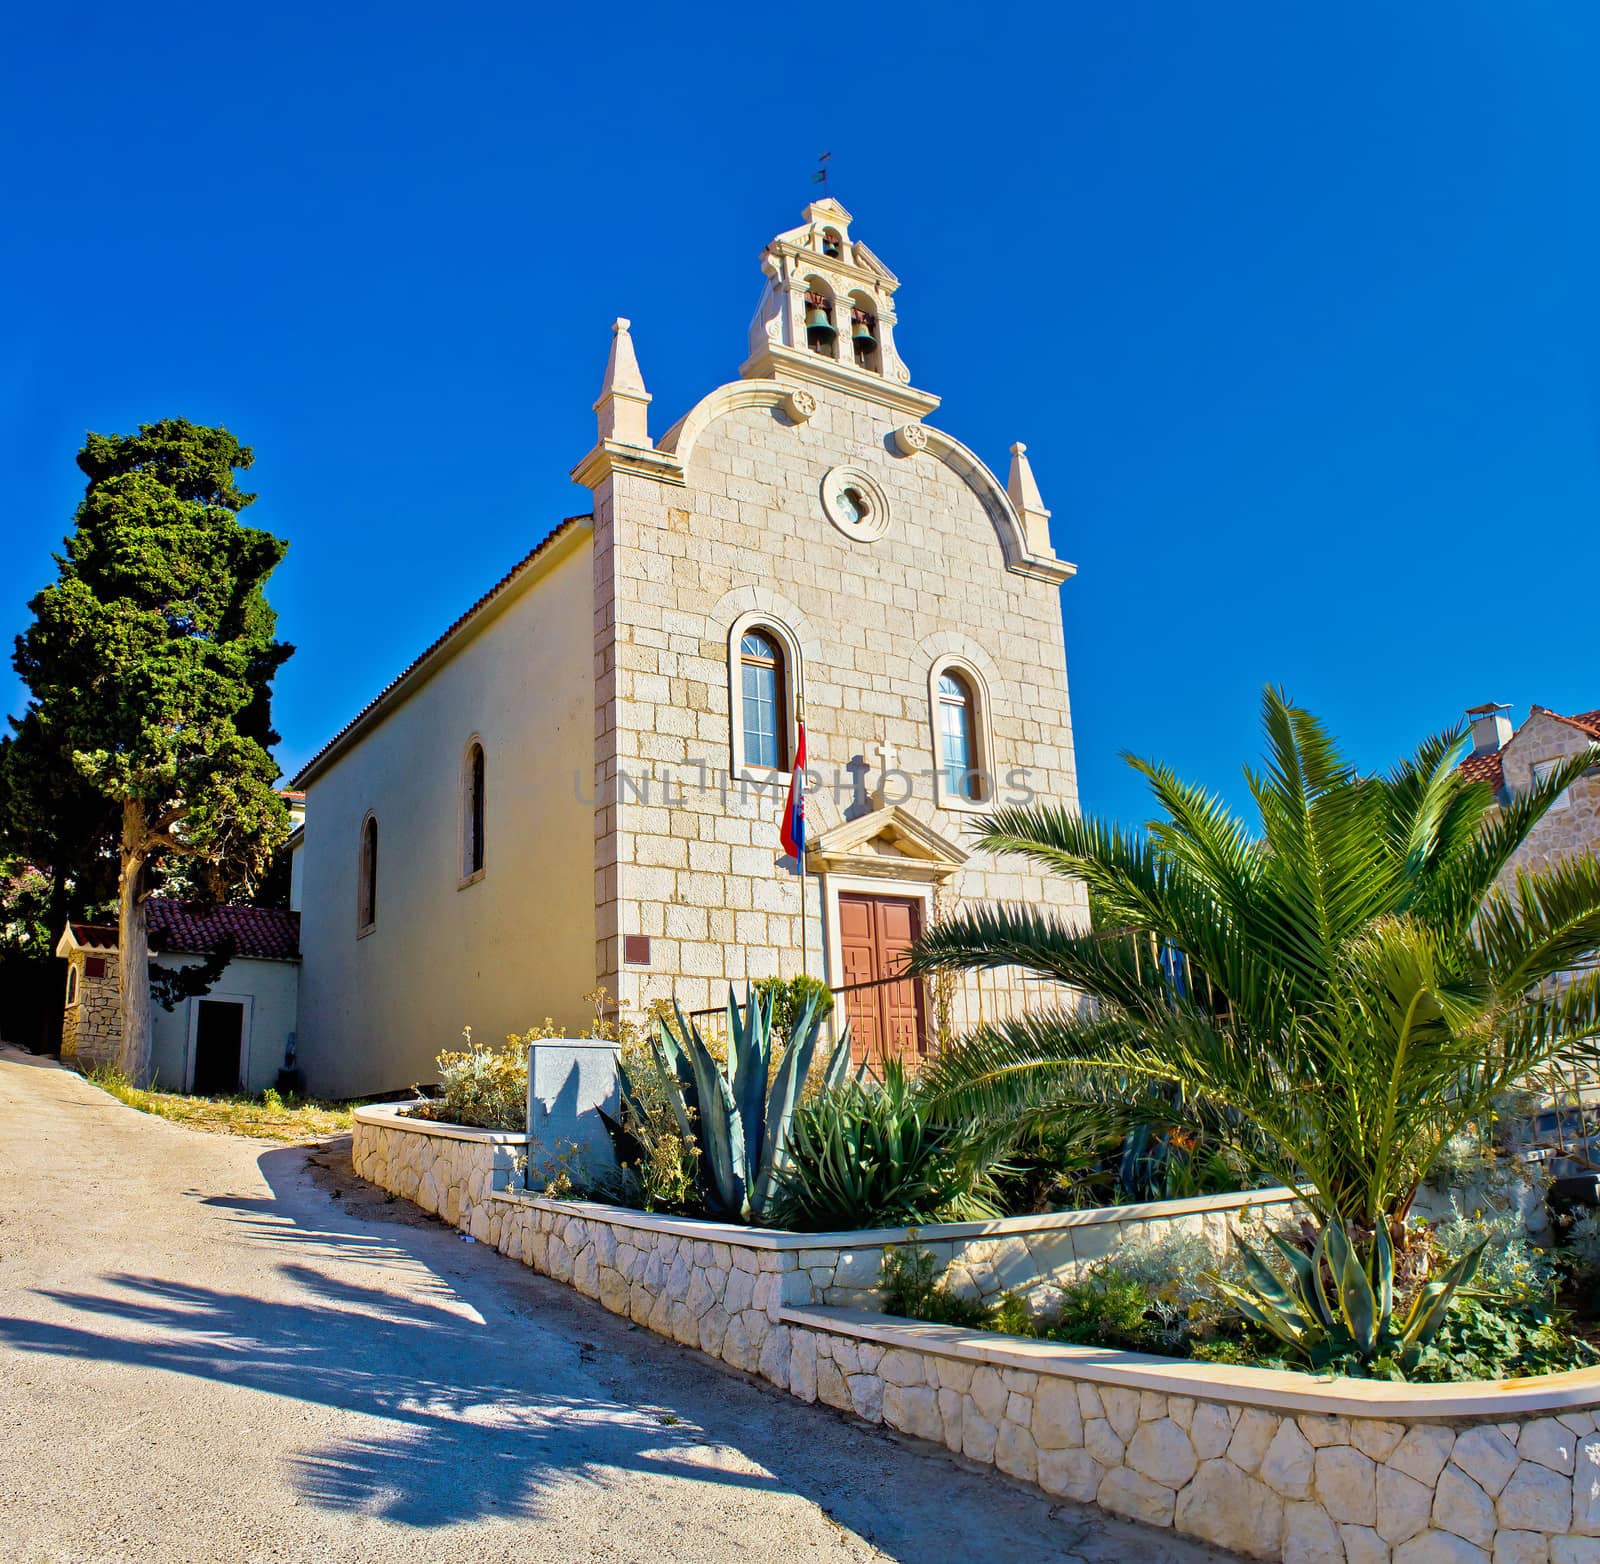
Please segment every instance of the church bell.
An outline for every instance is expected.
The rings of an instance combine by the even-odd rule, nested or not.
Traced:
[[[865,318],[857,318],[852,333],[852,341],[855,352],[862,357],[868,356],[876,350],[877,343],[869,323]]]
[[[813,304],[808,307],[806,314],[806,333],[808,345],[814,348],[825,348],[830,347],[836,336],[836,331],[829,319],[825,308],[819,304]]]

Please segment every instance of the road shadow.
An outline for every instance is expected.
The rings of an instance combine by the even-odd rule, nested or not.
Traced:
[[[270,1195],[185,1191],[224,1223],[217,1241],[269,1250],[250,1260],[238,1285],[120,1272],[77,1290],[41,1290],[50,1318],[0,1317],[0,1345],[37,1356],[119,1363],[238,1387],[371,1419],[357,1432],[260,1454],[283,1461],[289,1483],[308,1504],[428,1529],[488,1518],[534,1521],[551,1516],[577,1485],[614,1490],[635,1483],[643,1500],[658,1483],[693,1483],[707,1511],[732,1518],[760,1496],[797,1498],[892,1561],[981,1556],[990,1564],[1070,1559],[1093,1537],[1096,1557],[1196,1563],[1224,1556],[1075,1505],[1055,1505],[990,1470],[981,1472],[748,1381],[698,1354],[660,1339],[353,1177],[330,1151],[313,1181],[306,1148],[272,1147],[257,1158]]]
[[[731,1471],[707,1463],[703,1433],[664,1414],[569,1390],[535,1391],[481,1377],[500,1365],[483,1357],[484,1324],[472,1313],[327,1276],[311,1265],[280,1266],[281,1280],[301,1295],[285,1302],[146,1276],[111,1274],[95,1292],[43,1291],[40,1296],[85,1318],[82,1326],[0,1317],[0,1340],[13,1350],[162,1370],[381,1419],[395,1428],[382,1436],[340,1440],[290,1456],[294,1484],[305,1498],[329,1508],[353,1509],[423,1528],[489,1516],[536,1519],[547,1488],[582,1480],[609,1481],[614,1472],[684,1477],[701,1483],[776,1490],[778,1480],[764,1471]],[[117,1322],[114,1329],[95,1329],[94,1321]]]

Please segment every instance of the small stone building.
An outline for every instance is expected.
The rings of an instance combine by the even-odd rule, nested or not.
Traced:
[[[157,1086],[207,1095],[259,1092],[276,1083],[280,1069],[294,1066],[299,988],[299,913],[277,909],[225,906],[200,911],[173,900],[154,898],[147,903],[151,971],[196,966],[229,939],[235,952],[204,995],[181,998],[171,1010],[152,1004],[152,1062]],[[120,1043],[118,930],[112,926],[72,922],[64,931],[55,954],[68,962],[61,1057],[85,1069],[115,1062]]]
[[[1537,870],[1579,854],[1600,854],[1600,709],[1566,716],[1534,704],[1522,726],[1513,728],[1505,705],[1487,704],[1468,710],[1474,747],[1461,766],[1464,776],[1491,783],[1498,802],[1505,803],[1547,776],[1553,767],[1587,751],[1596,750],[1596,765],[1569,787],[1533,829],[1504,875],[1508,883],[1518,869]]]
[[[432,1077],[435,1052],[455,1045],[464,1024],[488,1041],[544,1020],[584,1029],[597,985],[633,1011],[672,997],[688,1012],[723,1003],[730,985],[807,970],[838,990],[862,1055],[922,1055],[937,1036],[1039,999],[1016,972],[958,978],[938,989],[895,977],[905,949],[932,921],[967,904],[1021,900],[1075,917],[1086,913],[1082,889],[1025,861],[982,852],[970,829],[995,804],[1034,801],[1078,808],[1060,593],[1075,568],[1057,555],[1025,446],[1012,445],[1007,479],[934,420],[940,398],[915,386],[903,352],[896,277],[828,198],[761,251],[762,290],[738,377],[710,391],[657,438],[629,320],[614,323],[592,448],[571,471],[587,494],[581,512],[561,522],[312,758],[292,784],[308,796],[294,879],[305,922],[301,1059],[315,1091],[368,1094]],[[809,780],[806,874],[780,843],[779,825],[804,723]],[[682,287],[672,280],[644,304],[655,341],[683,322]],[[921,330],[932,332],[950,309],[925,300]],[[694,321],[715,328],[699,300]]]

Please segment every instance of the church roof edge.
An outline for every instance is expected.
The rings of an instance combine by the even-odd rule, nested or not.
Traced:
[[[304,764],[291,780],[291,788],[302,789],[383,712],[394,703],[421,668],[461,634],[479,615],[532,567],[560,539],[580,527],[592,526],[593,515],[585,513],[564,518],[527,554],[459,616]]]

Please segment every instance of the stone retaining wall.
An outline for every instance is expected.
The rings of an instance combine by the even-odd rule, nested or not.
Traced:
[[[352,1167],[360,1176],[463,1228],[490,1193],[507,1188],[516,1179],[519,1162],[526,1158],[529,1141],[527,1134],[508,1134],[402,1117],[401,1110],[416,1105],[401,1102],[356,1110],[352,1144]]]
[[[895,1233],[796,1235],[660,1216],[585,1202],[552,1201],[508,1186],[516,1138],[410,1120],[396,1130],[391,1108],[356,1112],[356,1171],[441,1212],[481,1240],[642,1325],[811,1400],[943,1445],[1059,1495],[1283,1564],[1600,1564],[1600,1370],[1494,1385],[1412,1386],[1187,1362],[931,1326],[830,1304],[833,1295],[859,1292]],[[1060,1234],[1071,1243],[1073,1267],[1102,1256],[1126,1229],[1212,1222],[1245,1208],[1240,1196],[1204,1201],[923,1229],[985,1291],[982,1269],[1063,1267]],[[393,1137],[450,1145],[430,1152],[393,1149]],[[1266,1193],[1265,1212],[1285,1208],[1284,1193]]]

